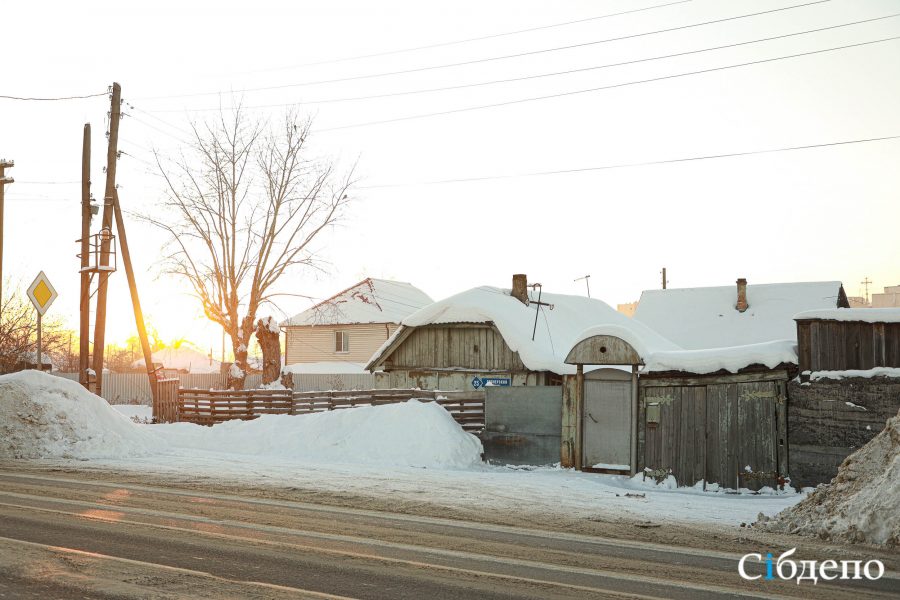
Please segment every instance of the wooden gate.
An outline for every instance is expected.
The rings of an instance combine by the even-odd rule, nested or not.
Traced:
[[[631,383],[630,379],[619,381],[585,379],[582,444],[583,469],[605,471],[629,471],[631,467],[632,408]]]
[[[658,478],[671,473],[682,486],[702,481],[734,489],[744,488],[757,489],[764,485],[775,487],[780,477],[788,475],[786,427],[786,385],[788,378],[785,371],[704,378],[670,378],[662,379],[642,378],[640,384],[639,466]]]

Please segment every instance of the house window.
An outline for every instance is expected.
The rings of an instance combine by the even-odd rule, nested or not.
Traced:
[[[335,331],[335,352],[340,353],[345,353],[349,352],[349,337],[347,332],[343,331]]]

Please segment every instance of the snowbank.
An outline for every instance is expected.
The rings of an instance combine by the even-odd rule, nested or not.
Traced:
[[[847,378],[863,378],[867,379],[877,377],[881,377],[900,378],[900,368],[892,367],[875,367],[875,368],[864,370],[854,370],[816,371],[809,373],[809,377],[810,381],[814,381],[826,379],[835,380],[839,380]]]
[[[368,464],[438,468],[463,468],[481,463],[482,446],[478,438],[463,431],[447,411],[435,403],[412,400],[404,403],[371,407],[364,407],[303,415],[265,415],[251,421],[228,421],[210,428],[184,423],[154,426],[154,431],[176,448],[180,448],[256,456],[299,462]]]
[[[821,486],[797,505],[780,513],[771,521],[762,520],[761,526],[769,530],[814,535],[827,539],[835,539],[900,547],[900,414],[887,421],[886,428],[867,444],[846,459],[841,465],[837,475],[830,484]]]
[[[88,392],[76,382],[35,371],[25,371],[0,377],[0,458],[73,458],[80,459],[134,457],[161,451],[166,445],[149,431],[140,427],[115,410],[103,399]]]

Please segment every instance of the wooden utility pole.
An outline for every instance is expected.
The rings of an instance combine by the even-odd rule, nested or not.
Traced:
[[[87,388],[89,383],[88,370],[90,366],[90,334],[89,330],[90,292],[91,275],[90,270],[90,247],[89,243],[91,215],[90,196],[90,163],[91,141],[91,127],[89,123],[84,125],[82,163],[82,178],[81,201],[82,214],[80,248],[80,290],[79,367],[79,382]]]
[[[101,238],[100,261],[98,277],[97,305],[95,319],[93,368],[96,374],[94,393],[100,396],[102,391],[102,376],[104,365],[105,326],[109,270],[105,270],[109,265],[109,256],[114,208],[116,166],[118,153],[117,146],[121,100],[121,86],[117,83],[113,83],[111,98],[110,125],[107,157],[106,180],[101,228]]]
[[[3,256],[3,238],[4,226],[3,222],[4,204],[4,194],[5,186],[14,182],[14,178],[5,176],[5,169],[14,167],[14,161],[2,159],[0,159],[0,304],[2,304],[3,294],[2,290],[3,282],[3,274],[2,270]]]
[[[665,267],[663,267],[662,270],[662,289],[667,289],[667,277],[666,273],[667,271]]]
[[[136,325],[144,357],[146,370],[148,375],[153,401],[153,412],[156,417],[158,404],[158,397],[155,373],[152,356],[142,312],[128,246],[124,223],[118,197],[117,190],[113,189],[113,204],[119,242],[132,302]]]

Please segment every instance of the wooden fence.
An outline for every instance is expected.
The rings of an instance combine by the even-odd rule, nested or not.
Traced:
[[[264,414],[281,414],[298,415],[365,406],[374,406],[404,402],[413,399],[436,402],[447,410],[466,431],[482,430],[484,426],[484,391],[374,390],[296,392],[289,390],[244,390],[238,391],[191,389],[180,388],[178,392],[176,421],[209,425],[235,419],[253,419]]]
[[[178,393],[180,382],[177,378],[161,380],[155,382],[157,393],[156,404],[153,408],[153,415],[156,422],[173,422],[177,420],[178,408]]]

